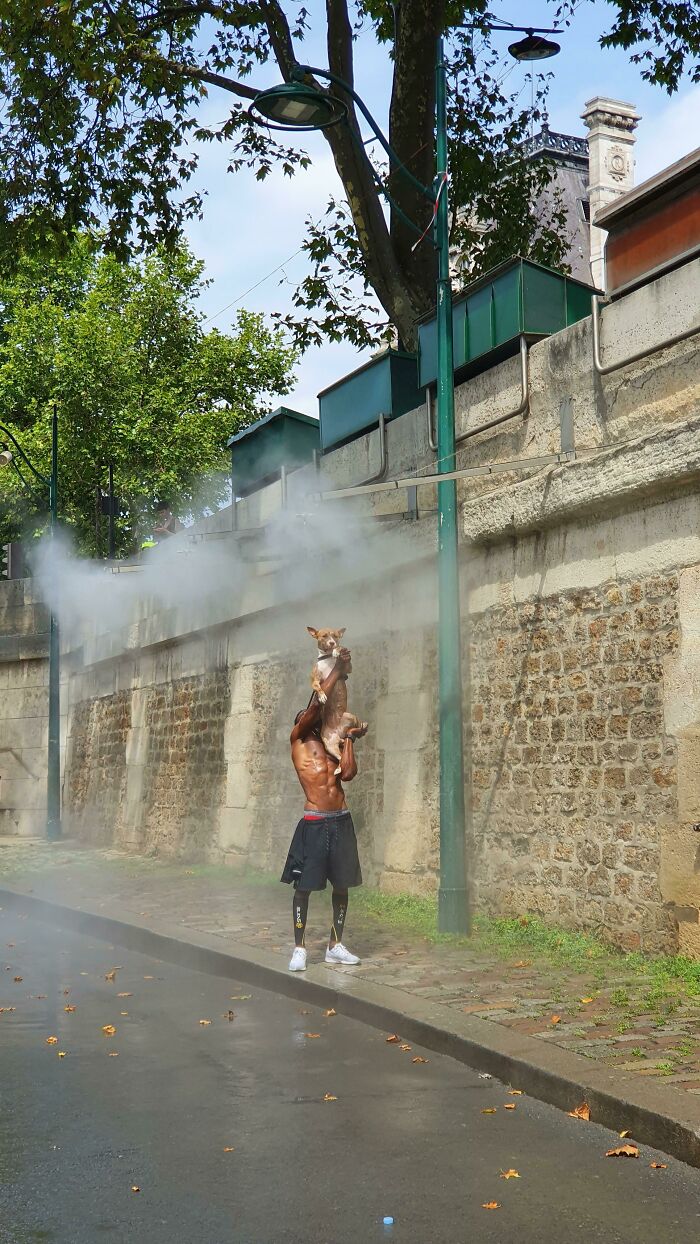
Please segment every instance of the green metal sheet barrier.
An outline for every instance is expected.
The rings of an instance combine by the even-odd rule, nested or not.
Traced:
[[[282,466],[291,471],[311,461],[315,450],[319,448],[319,424],[317,420],[288,408],[280,407],[230,438],[232,486],[235,495],[242,496],[254,491],[278,477]]]
[[[319,394],[321,448],[325,451],[350,440],[377,425],[382,413],[387,419],[397,417],[421,405],[423,398],[416,385],[416,355],[389,349]]]
[[[556,333],[590,314],[590,300],[593,287],[527,259],[515,258],[496,267],[464,290],[455,300],[453,332],[455,373],[473,363],[478,371],[494,364],[498,355],[510,347],[514,349],[520,336],[544,337]],[[437,374],[437,345],[436,322],[434,317],[419,324],[419,385],[421,389],[435,382]]]

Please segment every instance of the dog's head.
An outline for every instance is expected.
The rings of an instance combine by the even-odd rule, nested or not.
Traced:
[[[307,630],[311,636],[315,639],[318,645],[319,651],[331,655],[338,656],[340,650],[342,638],[346,628],[332,629],[327,628],[315,629],[309,626]]]

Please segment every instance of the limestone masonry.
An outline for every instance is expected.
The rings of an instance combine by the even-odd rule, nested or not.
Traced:
[[[700,954],[700,538],[700,365],[697,336],[661,352],[654,345],[699,323],[697,259],[606,307],[600,320],[605,363],[645,350],[645,359],[601,377],[593,367],[590,318],[529,348],[530,413],[479,436],[478,427],[519,404],[518,364],[513,358],[462,384],[457,391],[457,433],[475,432],[458,450],[459,467],[514,462],[576,448],[576,459],[461,480],[463,630],[472,818],[467,849],[476,908],[498,914],[533,911],[570,928],[593,930],[624,947]],[[228,510],[177,538],[185,569],[215,549],[225,568],[208,594],[198,589],[174,608],[145,598],[127,627],[101,627],[66,640],[63,683],[65,832],[132,850],[279,870],[303,800],[289,761],[288,739],[294,713],[307,702],[312,651],[305,625],[346,625],[353,658],[350,704],[372,727],[358,748],[360,774],[349,790],[366,879],[389,890],[435,893],[438,857],[434,488],[418,487],[418,518],[409,518],[405,491],[322,502],[326,531],[351,545],[342,555],[303,544],[310,494],[359,483],[379,470],[377,431],[324,456],[322,486],[311,466],[290,475],[288,510],[283,513],[278,482],[238,503],[236,533]],[[42,833],[46,729],[46,620],[27,583],[0,587],[0,833]],[[388,478],[434,470],[424,407],[387,424]],[[281,539],[296,572],[290,576],[274,555]],[[333,610],[322,584],[333,582]]]

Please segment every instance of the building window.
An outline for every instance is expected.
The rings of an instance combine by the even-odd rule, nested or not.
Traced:
[[[582,198],[578,200],[579,211],[581,219],[587,223],[590,223],[590,202],[588,198]]]

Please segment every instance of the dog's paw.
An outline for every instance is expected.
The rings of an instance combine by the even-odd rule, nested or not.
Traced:
[[[318,697],[321,704],[325,704],[327,701],[327,695],[321,691],[318,692]]]

